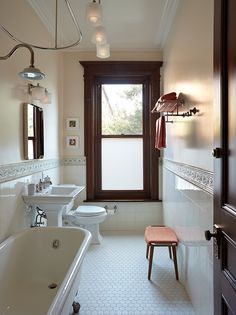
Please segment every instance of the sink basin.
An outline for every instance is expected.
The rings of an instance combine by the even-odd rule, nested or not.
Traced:
[[[62,226],[62,211],[66,212],[70,210],[73,206],[74,200],[80,193],[85,188],[84,186],[68,185],[52,185],[41,192],[37,193],[33,195],[22,195],[23,201],[28,205],[32,206],[36,206],[42,210],[46,212],[47,218],[47,226]]]
[[[56,204],[63,205],[67,205],[74,199],[78,196],[78,195],[84,188],[83,186],[69,185],[52,185],[43,191],[38,193],[36,193],[33,195],[23,195],[22,197],[25,203],[29,205]]]

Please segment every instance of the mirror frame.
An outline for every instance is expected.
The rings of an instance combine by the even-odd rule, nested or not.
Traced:
[[[43,113],[43,109],[40,107],[30,103],[23,103],[23,131],[24,153],[24,159],[42,159],[44,156],[44,132]],[[29,136],[28,132],[29,128],[28,113],[29,106],[32,106],[33,110],[33,126],[34,134],[33,136]],[[29,155],[29,140],[33,142],[33,155],[31,158]]]

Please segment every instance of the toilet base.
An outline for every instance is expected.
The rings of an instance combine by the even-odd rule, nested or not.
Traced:
[[[80,224],[80,228],[81,227],[88,230],[92,235],[91,245],[92,244],[101,244],[102,240],[102,237],[99,230],[99,224],[92,224],[86,225]]]
[[[81,224],[74,224],[71,222],[67,222],[69,221],[65,220],[63,225],[66,226],[71,226],[80,227],[85,229],[89,231],[92,235],[91,243],[90,244],[96,245],[101,244],[103,236],[100,234],[99,228],[99,224],[87,224],[89,225]]]

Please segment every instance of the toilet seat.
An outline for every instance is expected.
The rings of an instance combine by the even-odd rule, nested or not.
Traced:
[[[85,217],[89,217],[98,216],[106,213],[106,212],[105,208],[101,207],[88,205],[89,206],[80,206],[75,210],[73,212],[73,210],[68,213],[70,216],[70,214],[76,216]]]

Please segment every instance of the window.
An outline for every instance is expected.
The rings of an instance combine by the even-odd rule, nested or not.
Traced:
[[[80,62],[84,66],[85,88],[85,149],[87,173],[87,200],[158,200],[158,163],[159,151],[154,148],[155,136],[155,121],[157,117],[151,116],[151,109],[159,97],[160,75],[161,62]]]

